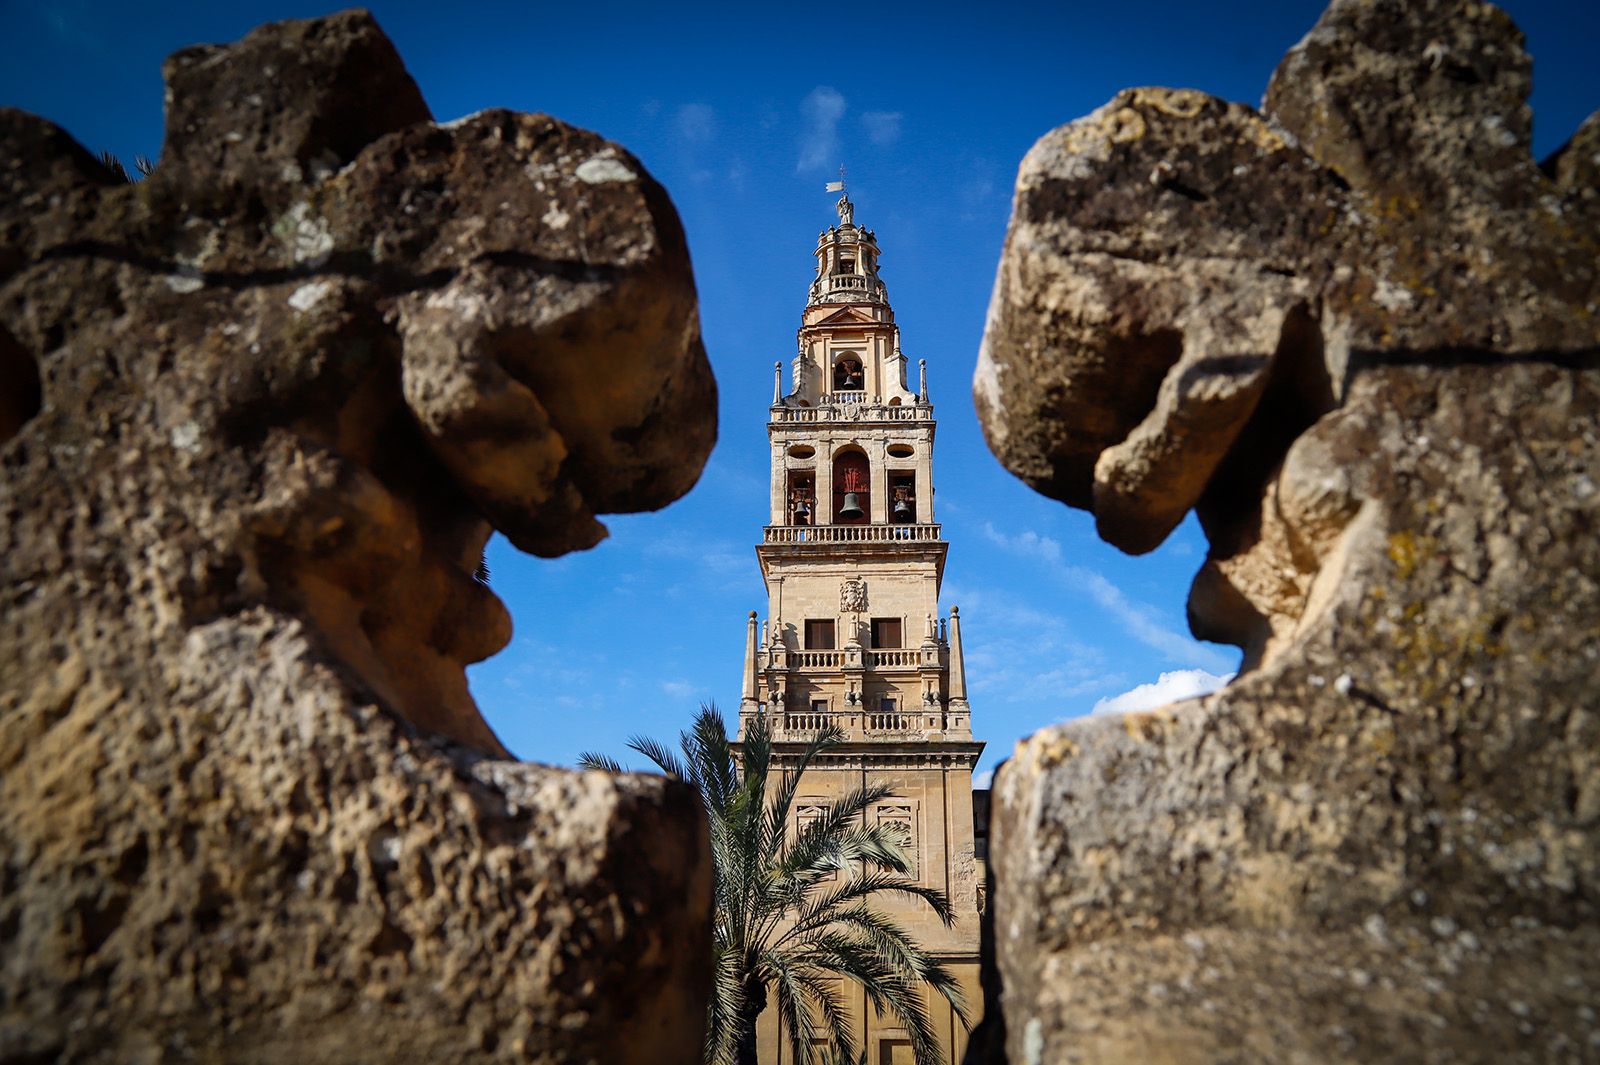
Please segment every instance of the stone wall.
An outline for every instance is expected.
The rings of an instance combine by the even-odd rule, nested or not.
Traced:
[[[153,175],[126,185],[45,119],[0,110],[0,943],[0,1059],[11,1061],[697,1061],[709,978],[710,860],[699,804],[689,787],[655,778],[572,773],[511,761],[473,705],[463,671],[509,641],[507,612],[473,574],[492,528],[539,555],[590,547],[605,534],[595,514],[660,507],[692,486],[715,438],[715,388],[702,348],[685,238],[668,196],[624,149],[548,117],[491,110],[440,126],[371,16],[357,12],[263,27],[233,46],[188,48],[167,61],[167,139]]]
[[[1193,509],[1211,544],[1189,600],[1195,634],[1243,647],[1246,671],[1226,690],[1190,704],[1051,727],[1021,743],[994,788],[991,1007],[969,1061],[1577,1061],[1600,1055],[1600,913],[1600,546],[1600,278],[1600,209],[1594,164],[1599,115],[1542,166],[1530,158],[1529,59],[1513,23],[1489,4],[1433,0],[1403,5],[1337,0],[1273,75],[1260,111],[1193,92],[1138,88],[1044,137],[1025,158],[974,387],[989,444],[1013,472],[1044,493],[1093,512],[1102,537],[1130,552],[1151,550]]]

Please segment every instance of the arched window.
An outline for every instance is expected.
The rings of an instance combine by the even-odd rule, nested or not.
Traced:
[[[860,359],[852,353],[846,353],[837,359],[834,366],[833,392],[864,391],[864,370]]]
[[[870,520],[870,469],[867,456],[859,450],[843,451],[835,457],[833,467],[833,521],[837,524],[867,524]]]

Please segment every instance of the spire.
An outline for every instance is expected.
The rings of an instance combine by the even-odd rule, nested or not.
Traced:
[[[757,698],[757,612],[751,611],[748,616],[746,644],[741,697],[741,707],[755,702]]]
[[[949,669],[948,692],[951,705],[966,704],[967,696],[964,669],[964,660],[960,633],[959,610],[958,606],[952,606],[950,611],[949,628]]]
[[[774,389],[772,402],[773,407],[779,405],[782,399],[781,381],[782,369],[782,365],[781,361],[775,361],[774,366]]]

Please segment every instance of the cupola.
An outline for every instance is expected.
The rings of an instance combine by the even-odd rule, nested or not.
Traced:
[[[842,194],[835,205],[841,222],[819,234],[816,251],[817,273],[810,290],[808,305],[831,304],[887,303],[885,287],[878,274],[879,251],[873,231],[856,225],[853,220],[854,206],[846,194]]]

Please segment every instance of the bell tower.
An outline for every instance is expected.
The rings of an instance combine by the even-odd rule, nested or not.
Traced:
[[[924,362],[919,360],[913,389],[898,327],[879,270],[879,247],[874,232],[856,224],[847,193],[836,204],[840,223],[821,232],[787,389],[777,362],[768,423],[771,474],[769,519],[756,550],[767,593],[766,620],[748,617],[739,734],[757,714],[768,718],[777,762],[793,758],[820,729],[836,724],[846,738],[809,767],[794,816],[800,824],[834,797],[866,782],[887,781],[896,793],[870,815],[903,826],[915,857],[915,879],[946,892],[959,914],[954,928],[944,928],[919,901],[883,905],[921,944],[941,955],[961,980],[974,1015],[981,1007],[977,959],[984,868],[975,844],[971,776],[984,744],[973,739],[957,607],[941,615],[939,598],[948,546],[935,517],[932,454],[936,429]],[[869,1062],[900,1062],[910,1045],[862,1000],[855,1013]],[[790,1051],[770,1008],[760,1027],[761,1061],[788,1062]],[[967,1034],[937,995],[932,1007],[948,1037],[947,1061],[958,1061]]]

